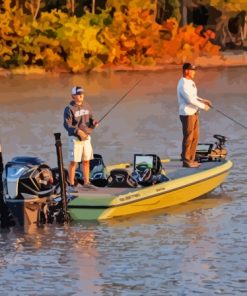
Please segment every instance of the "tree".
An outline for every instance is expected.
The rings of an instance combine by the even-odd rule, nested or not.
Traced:
[[[247,1],[245,0],[199,0],[201,1],[196,1],[197,4],[201,4],[215,7],[216,8],[220,11],[221,11],[221,15],[217,21],[216,30],[216,39],[220,44],[221,46],[225,47],[227,42],[229,41],[234,42],[234,38],[229,30],[229,22],[230,18],[234,17],[236,14],[242,11],[247,11]],[[241,31],[240,27],[238,31]]]

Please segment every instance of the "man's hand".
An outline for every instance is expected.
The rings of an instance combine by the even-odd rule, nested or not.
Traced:
[[[207,111],[211,108],[210,107],[209,105],[205,103],[205,106],[204,110]]]
[[[89,139],[88,138],[88,134],[83,131],[79,129],[77,132],[77,136],[79,137],[81,141]]]
[[[211,101],[206,99],[205,98],[203,102],[211,108],[213,107],[213,105]]]
[[[97,122],[99,121],[93,120],[93,124],[94,128],[97,127],[98,127],[99,123]]]

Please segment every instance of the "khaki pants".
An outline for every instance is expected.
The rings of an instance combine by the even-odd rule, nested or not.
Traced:
[[[190,163],[194,161],[198,142],[199,138],[199,116],[198,111],[197,113],[193,115],[185,116],[180,115],[180,119],[182,124],[183,136],[182,148],[182,152],[181,156],[184,163]]]

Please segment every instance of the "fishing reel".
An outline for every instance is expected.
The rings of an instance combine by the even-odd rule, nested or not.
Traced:
[[[225,146],[226,141],[227,143],[228,138],[224,136],[216,134],[212,136],[218,141],[213,144],[214,143],[199,143],[197,147],[195,159],[196,161],[201,162],[220,161],[226,158],[227,154],[227,150]]]

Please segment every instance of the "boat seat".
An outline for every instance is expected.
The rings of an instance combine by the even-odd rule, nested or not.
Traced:
[[[107,186],[109,187],[126,188],[134,188],[138,186],[138,184],[133,177],[129,174],[128,170],[124,169],[114,169],[112,170],[111,170],[110,174],[107,180],[108,182]]]

